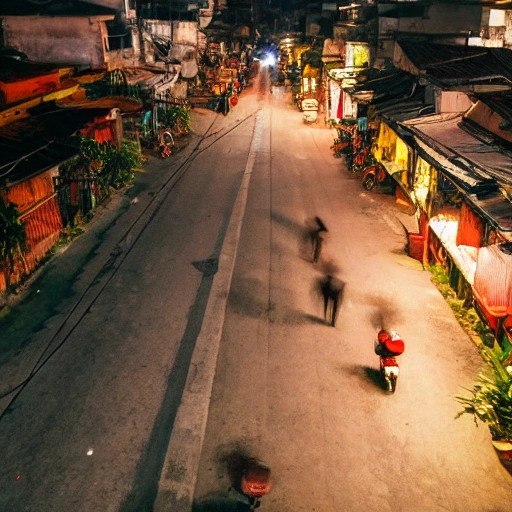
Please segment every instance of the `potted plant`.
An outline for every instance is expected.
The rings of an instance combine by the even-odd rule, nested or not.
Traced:
[[[479,373],[472,389],[467,390],[471,393],[470,397],[460,395],[455,398],[464,408],[456,415],[456,419],[466,413],[473,415],[476,424],[478,425],[478,420],[487,425],[490,431],[493,445],[501,461],[508,471],[512,473],[512,366],[508,366],[504,360],[504,353],[496,343],[494,349],[484,346],[480,347],[480,353],[485,363],[484,369]]]

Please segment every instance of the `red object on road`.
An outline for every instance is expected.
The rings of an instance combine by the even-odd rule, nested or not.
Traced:
[[[242,492],[250,497],[258,498],[268,493],[271,489],[270,474],[270,469],[266,466],[254,460],[250,460],[242,479]]]
[[[396,355],[401,355],[404,351],[405,348],[403,340],[395,333],[391,334],[384,330],[381,330],[378,334],[378,340],[380,344],[384,345],[388,352],[392,353]]]

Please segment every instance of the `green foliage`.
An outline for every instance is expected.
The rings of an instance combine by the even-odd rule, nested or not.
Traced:
[[[140,166],[142,162],[140,152],[135,144],[127,141],[123,141],[121,150],[117,150],[114,146],[109,145],[105,154],[105,158],[102,171],[105,175],[109,176],[109,184],[115,188],[120,188],[124,186],[132,184],[134,180],[134,169]]]
[[[429,267],[430,272],[433,274],[432,281],[437,285],[449,285],[449,277],[445,270],[443,266],[439,264],[436,264]]]
[[[61,230],[60,238],[56,245],[52,249],[53,253],[54,252],[61,247],[66,245],[84,233],[84,229],[78,226],[70,224]]]
[[[120,151],[111,142],[99,143],[92,139],[82,138],[78,155],[61,166],[60,171],[62,175],[75,179],[86,178],[95,179],[102,190],[108,193],[108,186],[119,188],[133,183],[135,170],[142,165],[142,155],[137,145],[133,142],[123,141]]]
[[[190,132],[191,128],[191,108],[187,105],[171,105],[165,113],[165,125],[170,128],[172,133],[175,135],[180,135],[185,134]]]
[[[10,281],[10,277],[15,266],[17,257],[23,259],[24,252],[26,251],[26,234],[25,227],[19,216],[16,205],[8,201],[0,196],[0,269],[4,274],[8,288]]]
[[[472,395],[468,397],[459,395],[454,398],[464,407],[456,416],[457,419],[464,414],[471,414],[474,418],[476,424],[480,421],[488,426],[493,440],[501,440],[512,441],[512,367],[504,365],[502,361],[503,353],[497,343],[493,349],[484,346],[480,347],[480,353],[485,364],[485,368],[479,373],[472,389],[468,390]]]
[[[308,64],[313,68],[322,68],[323,66],[321,51],[314,50],[310,50],[305,52],[303,56],[302,61],[303,67]]]
[[[487,326],[481,320],[473,307],[467,307],[465,299],[459,299],[450,285],[450,279],[444,267],[439,264],[435,264],[426,268],[432,273],[431,279],[445,299],[447,303],[451,308],[455,317],[463,329],[471,336],[478,336],[486,346],[493,346],[494,342],[494,337]]]

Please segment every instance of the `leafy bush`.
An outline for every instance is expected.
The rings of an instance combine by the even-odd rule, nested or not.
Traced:
[[[472,389],[467,391],[471,393],[470,397],[459,395],[454,398],[463,405],[463,409],[456,415],[456,419],[465,414],[471,414],[474,418],[476,424],[480,421],[488,426],[493,440],[512,441],[512,366],[504,366],[502,359],[503,353],[497,343],[493,349],[484,346],[480,347],[480,353],[486,365],[484,369],[478,374],[477,379]]]
[[[15,268],[17,259],[23,259],[24,252],[26,249],[26,233],[25,226],[21,220],[15,204],[0,196],[0,270],[4,275],[7,288],[10,289],[10,277]]]
[[[187,105],[171,105],[165,113],[165,123],[167,127],[169,127],[173,135],[183,135],[189,133],[191,129],[191,108]]]
[[[455,317],[463,329],[471,336],[478,336],[486,346],[493,346],[494,342],[494,337],[487,325],[482,322],[473,307],[466,307],[464,299],[459,299],[450,285],[449,277],[443,266],[438,264],[427,267],[433,275],[431,279],[445,299],[447,303],[451,308]]]
[[[96,180],[103,192],[108,194],[108,187],[118,188],[133,183],[135,170],[142,165],[142,155],[137,145],[133,142],[123,141],[120,151],[113,144],[106,142],[100,143],[92,139],[82,138],[78,155],[59,167],[62,175],[72,179],[89,178]]]

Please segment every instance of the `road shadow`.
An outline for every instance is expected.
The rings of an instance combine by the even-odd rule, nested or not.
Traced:
[[[249,448],[240,442],[235,442],[231,444],[218,446],[215,458],[217,464],[222,470],[226,471],[230,482],[230,486],[240,491],[240,483],[245,470],[248,466],[250,460],[254,458],[250,453]]]
[[[253,298],[250,292],[260,285],[259,281],[255,279],[247,279],[245,283],[240,279],[241,286],[235,290],[231,290],[228,301],[228,305],[232,312],[241,316],[258,319],[267,316],[269,321],[274,324],[281,325],[304,325],[310,323],[314,323],[324,325],[329,325],[322,316],[319,316],[296,309],[291,308],[284,306],[279,308],[274,304],[266,304]],[[320,292],[314,291],[313,295],[318,303],[321,304],[323,299]]]
[[[381,295],[374,295],[368,294],[364,300],[367,305],[373,308],[373,311],[370,316],[370,322],[373,328],[377,330],[381,329],[394,330],[394,326],[402,321],[402,314],[399,307],[397,306],[392,297],[389,297]]]
[[[253,278],[241,278],[237,280],[238,287],[230,290],[228,301],[228,306],[234,313],[251,318],[260,318],[267,314],[269,308],[267,304],[254,298],[255,290],[259,290],[262,286],[260,280]]]
[[[158,493],[158,485],[165,461],[166,451],[161,448],[167,445],[171,436],[185,386],[192,357],[202,326],[215,275],[218,269],[218,257],[220,253],[229,222],[229,216],[224,221],[219,232],[212,257],[191,263],[202,275],[201,281],[196,293],[195,299],[190,308],[186,327],[180,342],[173,366],[167,378],[166,390],[149,439],[136,467],[132,488],[119,509],[119,512],[151,512]]]
[[[243,476],[249,467],[252,461],[257,460],[251,453],[248,447],[241,441],[237,441],[226,445],[222,445],[217,448],[215,459],[220,474],[226,473],[229,481],[229,488],[222,491],[212,491],[203,496],[193,504],[192,512],[244,512],[250,510],[248,498],[242,494],[240,486]]]
[[[326,322],[324,318],[306,313],[301,313],[302,318],[303,318],[311,323],[314,323],[322,325],[330,326],[331,325],[327,322]]]
[[[303,237],[304,231],[303,227],[301,225],[285,216],[278,213],[273,212],[271,216],[272,220],[273,220],[280,225],[288,230],[292,234],[299,239]]]
[[[200,499],[201,500],[193,502],[192,512],[247,512],[250,510],[249,505],[225,496],[220,493],[211,493],[211,494]]]
[[[382,381],[381,374],[379,370],[373,367],[363,366],[362,368],[367,382],[374,385],[375,387],[379,389],[384,393],[385,391],[383,387]]]

